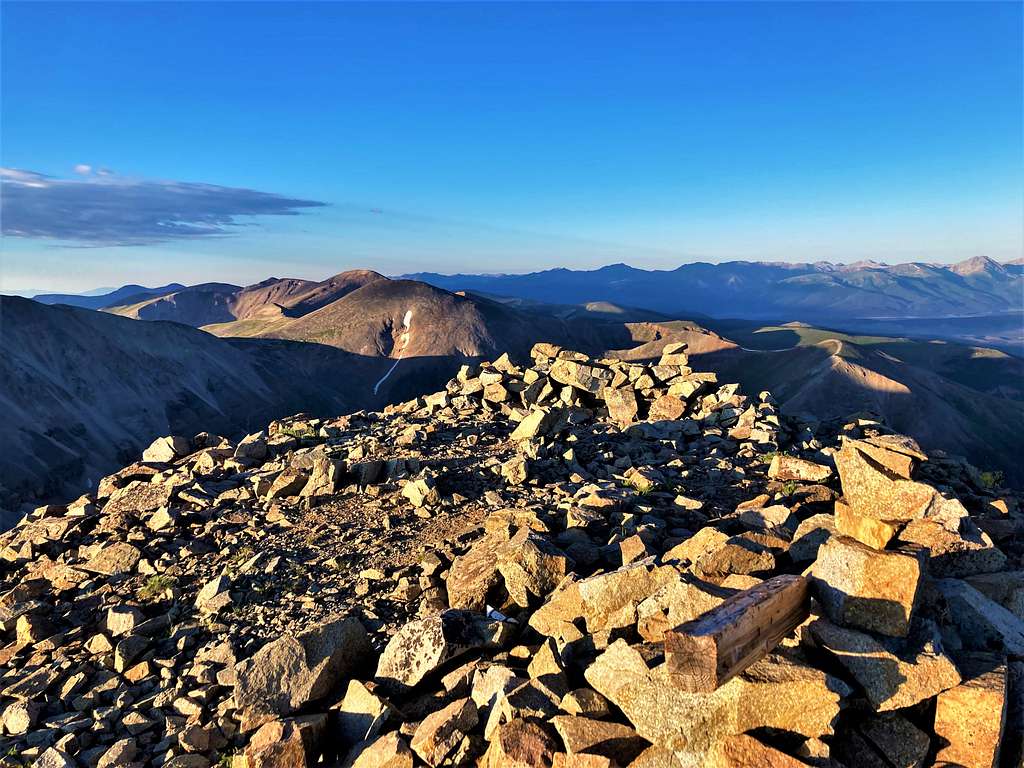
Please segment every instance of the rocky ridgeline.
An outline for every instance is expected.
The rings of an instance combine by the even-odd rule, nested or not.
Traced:
[[[836,425],[783,420],[767,392],[752,401],[712,375],[691,372],[683,345],[669,345],[656,366],[599,360],[539,343],[529,369],[508,360],[462,369],[445,391],[377,412],[326,421],[294,416],[236,443],[211,435],[160,438],[135,463],[102,480],[93,495],[37,510],[0,540],[0,754],[5,764],[63,768],[347,765],[362,768],[475,765],[651,768],[663,766],[1020,766],[1024,674],[1024,576],[1016,501],[984,490],[974,469],[950,457],[926,457],[913,442],[865,416]]]

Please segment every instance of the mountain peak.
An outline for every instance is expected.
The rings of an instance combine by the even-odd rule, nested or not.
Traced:
[[[1005,273],[1005,267],[986,255],[979,255],[957,263],[950,267],[950,271],[962,276],[966,276],[984,273],[993,274],[1000,274]]]

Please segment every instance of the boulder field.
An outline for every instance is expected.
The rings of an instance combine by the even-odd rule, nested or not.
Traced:
[[[45,768],[250,768],[443,766],[609,768],[1020,766],[1024,723],[1024,544],[1017,498],[988,486],[966,461],[925,452],[866,413],[826,423],[782,417],[768,392],[752,397],[689,367],[685,344],[668,345],[656,361],[597,360],[548,344],[537,344],[528,368],[508,358],[462,369],[443,391],[384,409],[323,420],[296,414],[234,443],[216,435],[166,436],[82,498],[36,510],[0,538],[0,765]]]

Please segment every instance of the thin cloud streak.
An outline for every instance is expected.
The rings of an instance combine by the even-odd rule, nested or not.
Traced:
[[[255,190],[191,182],[138,180],[100,174],[72,180],[60,179],[25,170],[0,168],[0,202],[2,208],[2,233],[6,236],[57,240],[89,246],[146,245],[168,241],[229,236],[246,223],[238,218],[252,216],[296,216],[304,209],[327,206],[324,202],[293,198]]]

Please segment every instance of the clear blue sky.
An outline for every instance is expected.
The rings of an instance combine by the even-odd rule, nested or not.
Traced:
[[[2,287],[73,290],[132,282],[255,281],[269,275],[319,277],[360,265],[384,271],[524,271],[552,266],[589,267],[619,261],[667,268],[692,259],[953,261],[983,253],[1002,260],[1022,256],[1022,16],[1020,3],[578,4],[50,4],[2,3],[2,166],[19,170],[5,178]]]

